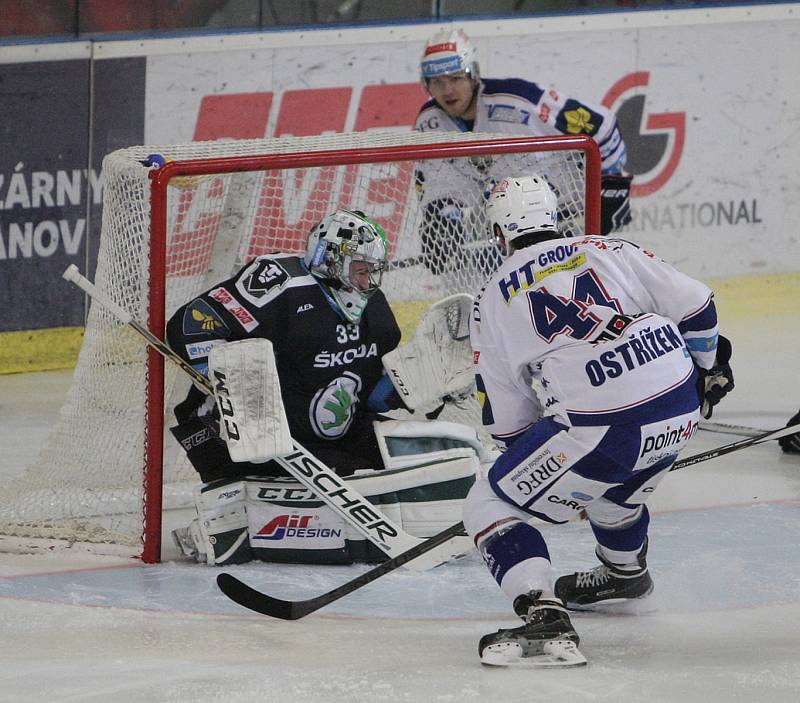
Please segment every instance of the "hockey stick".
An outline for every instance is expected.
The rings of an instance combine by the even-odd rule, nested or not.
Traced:
[[[796,424],[776,430],[767,431],[752,437],[718,447],[718,448],[706,451],[676,462],[669,470],[674,471],[745,448],[756,444],[779,439],[782,437],[800,432],[800,424]]]
[[[284,620],[297,620],[355,591],[412,560],[464,533],[463,523],[459,522],[404,552],[384,562],[355,578],[328,592],[313,598],[297,601],[289,601],[275,598],[254,589],[228,573],[220,573],[217,577],[217,585],[227,597],[242,606],[259,613]]]
[[[701,430],[712,432],[737,435],[747,437],[755,437],[762,433],[764,430],[746,426],[721,423],[701,420],[699,426]]]
[[[293,452],[274,460],[380,549],[390,557],[401,555],[413,547],[427,544],[427,541],[409,534],[380,512],[365,498],[322,462],[293,440]],[[164,357],[175,363],[203,390],[215,398],[213,383],[180,357],[167,345],[138,322],[106,293],[80,274],[74,263],[64,271],[63,277],[83,290],[121,322],[130,326]],[[448,544],[444,544],[426,560],[420,561],[411,568],[422,570],[433,567],[462,555],[472,547],[465,548],[464,540],[454,539]],[[427,548],[422,554],[431,551]]]
[[[357,577],[328,592],[310,599],[295,601],[282,600],[256,590],[229,574],[223,572],[217,576],[217,585],[226,596],[240,605],[261,614],[285,620],[297,620],[355,591],[443,543],[462,532],[465,526],[460,522],[449,527],[433,537],[403,553],[386,561]],[[800,423],[779,430],[766,432],[757,436],[722,446],[715,449],[700,453],[677,462],[671,467],[670,472],[757,444],[776,439],[800,431]]]

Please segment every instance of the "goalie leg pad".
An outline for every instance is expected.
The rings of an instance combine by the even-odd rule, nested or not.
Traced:
[[[383,561],[386,556],[303,485],[291,478],[247,481],[247,512],[249,523],[251,549],[255,558],[273,562],[336,564]],[[422,538],[430,537],[460,520],[463,500],[474,482],[478,461],[472,449],[451,449],[449,458],[417,466],[379,471],[361,471],[345,479],[381,511],[410,534]]]
[[[249,479],[246,488],[250,547],[254,558],[269,562],[327,564],[351,564],[354,560],[349,551],[349,535],[345,521],[340,515],[314,495],[312,491],[293,478],[288,477],[268,480]],[[377,560],[382,553],[376,548],[371,561]],[[357,539],[367,541],[358,533]]]
[[[199,487],[195,490],[195,503],[198,515],[197,519],[190,524],[187,530],[179,530],[175,536],[183,552],[210,566],[243,563],[250,561],[252,556],[248,540],[248,528],[244,481],[238,481],[211,484]],[[191,553],[192,543],[196,553]]]

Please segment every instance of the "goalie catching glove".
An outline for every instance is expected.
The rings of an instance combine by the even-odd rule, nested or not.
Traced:
[[[432,305],[423,316],[411,341],[384,355],[382,361],[387,374],[406,407],[426,413],[436,409],[447,399],[462,399],[473,392],[475,383],[473,374],[469,336],[469,317],[473,302],[472,295],[458,294],[446,298]]]

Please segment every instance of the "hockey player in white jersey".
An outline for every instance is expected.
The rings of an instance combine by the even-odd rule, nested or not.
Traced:
[[[486,428],[505,451],[470,492],[464,506],[464,523],[490,570],[525,625],[483,636],[478,647],[485,664],[575,665],[585,663],[566,608],[588,608],[648,595],[654,586],[645,563],[649,517],[645,502],[698,427],[702,405],[705,416],[733,386],[729,342],[719,335],[713,294],[706,286],[631,243],[607,237],[562,238],[557,228],[557,199],[546,181],[538,175],[503,179],[493,191],[486,210],[495,236],[508,257],[476,298],[470,332],[479,395]],[[553,580],[547,547],[540,531],[527,522],[533,517],[547,523],[562,524],[586,512],[595,536],[600,567]]]
[[[420,62],[421,80],[431,99],[422,106],[415,123],[415,130],[423,132],[489,132],[521,136],[588,135],[598,143],[602,159],[602,235],[617,230],[630,220],[629,195],[631,178],[625,173],[626,147],[613,112],[604,107],[570,97],[553,88],[518,78],[483,78],[480,73],[476,50],[462,30],[438,32],[427,43]],[[422,240],[427,266],[436,274],[446,269],[448,259],[460,255],[466,232],[470,227],[469,214],[475,203],[482,203],[494,184],[509,172],[542,171],[543,166],[519,164],[519,154],[505,157],[427,161],[417,169],[417,183],[424,215]],[[489,274],[500,261],[482,254],[483,270]],[[543,172],[555,186],[554,173]]]

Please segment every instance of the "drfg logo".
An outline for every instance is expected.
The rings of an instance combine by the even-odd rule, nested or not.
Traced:
[[[645,113],[646,91],[642,90],[648,86],[650,73],[644,71],[628,74],[615,83],[603,99],[602,104],[616,113],[619,127],[627,147],[627,160],[626,169],[635,176],[631,189],[631,197],[645,196],[656,192],[668,182],[678,166],[684,145],[686,128],[686,112]]]
[[[512,479],[517,490],[522,496],[530,496],[547,481],[563,471],[567,458],[563,452],[552,456],[548,450],[526,463],[524,467],[513,474]]]

